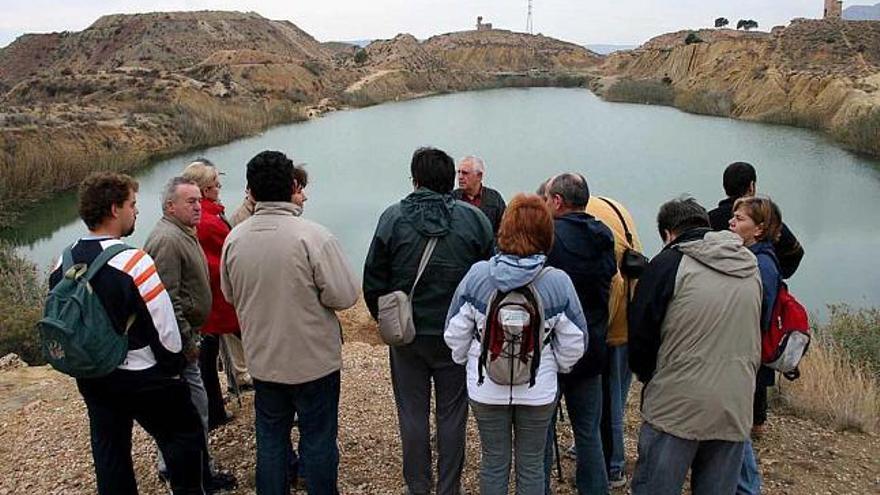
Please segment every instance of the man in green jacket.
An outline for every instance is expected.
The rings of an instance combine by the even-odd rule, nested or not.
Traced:
[[[167,183],[162,196],[163,215],[147,238],[144,249],[154,260],[158,274],[171,299],[182,340],[183,352],[188,360],[182,374],[190,389],[192,401],[198,411],[205,433],[205,487],[209,492],[235,487],[235,480],[229,473],[211,473],[210,457],[207,451],[208,413],[208,400],[198,364],[199,349],[198,329],[206,320],[211,308],[212,299],[206,258],[198,241],[195,228],[201,217],[201,191],[193,180],[175,176]],[[159,468],[164,477],[165,461],[159,453]]]
[[[439,239],[412,297],[413,316],[416,332],[415,340],[410,344],[390,349],[390,362],[393,388],[399,417],[403,455],[403,470],[408,492],[414,495],[432,493],[429,415],[432,381],[436,392],[438,455],[437,495],[454,495],[459,493],[465,450],[465,429],[467,414],[466,372],[463,366],[455,364],[442,336],[447,312],[453,295],[460,281],[475,262],[490,258],[493,242],[493,230],[486,216],[475,207],[451,196],[455,172],[454,162],[444,151],[423,147],[414,153],[411,164],[411,173],[414,192],[386,209],[381,216],[365,262],[363,290],[366,303],[373,317],[377,317],[379,296],[398,290],[410,293],[418,270],[419,262],[430,237]]]

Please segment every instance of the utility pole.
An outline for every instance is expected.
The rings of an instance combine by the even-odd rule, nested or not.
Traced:
[[[533,17],[532,0],[528,0],[528,10],[526,28],[526,32],[533,35]]]

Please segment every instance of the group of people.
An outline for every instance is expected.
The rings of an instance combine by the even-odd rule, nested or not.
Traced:
[[[632,371],[643,384],[638,459],[631,483],[633,495],[679,493],[690,470],[692,493],[760,493],[760,476],[749,436],[759,437],[766,414],[766,387],[773,384],[774,372],[760,366],[760,334],[768,326],[778,284],[797,270],[803,251],[770,198],[755,196],[756,172],[750,164],[735,162],[723,173],[726,198],[711,213],[686,196],[662,204],[656,226],[665,246],[639,276],[621,268],[627,256],[642,249],[631,214],[617,200],[592,194],[584,175],[563,172],[542,182],[535,194],[516,194],[507,205],[499,193],[483,184],[486,163],[473,155],[456,162],[441,149],[419,148],[410,163],[413,192],[381,213],[364,265],[362,293],[371,315],[378,318],[381,296],[400,290],[409,294],[416,337],[410,343],[389,347],[390,372],[399,423],[406,494],[460,495],[468,410],[473,412],[481,439],[480,494],[507,494],[512,463],[517,494],[550,494],[559,404],[564,403],[572,429],[578,494],[602,494],[626,484],[623,420]],[[342,360],[342,329],[335,312],[355,305],[360,285],[335,236],[323,226],[302,217],[308,173],[280,151],[263,151],[246,163],[247,198],[228,220],[219,198],[221,172],[208,159],[198,159],[168,182],[161,199],[163,214],[142,249],[124,249],[99,270],[91,283],[119,334],[128,335],[128,356],[116,370],[103,377],[76,380],[88,410],[99,494],[137,493],[131,454],[131,428],[135,420],[156,440],[160,454],[159,472],[175,494],[210,493],[235,487],[236,480],[212,462],[206,432],[229,421],[218,376],[218,354],[232,386],[254,388],[257,493],[286,494],[299,483],[311,494],[338,494],[338,415]],[[85,179],[79,189],[79,214],[90,232],[72,245],[73,262],[88,264],[133,231],[137,215],[138,183],[124,174],[97,172]],[[543,338],[534,343],[532,378],[521,384],[499,383],[484,374],[494,298],[525,287],[533,291]],[[430,421],[432,397],[436,424],[436,480]],[[65,276],[60,265],[50,276],[50,288]],[[298,446],[291,444],[294,424],[299,430]]]

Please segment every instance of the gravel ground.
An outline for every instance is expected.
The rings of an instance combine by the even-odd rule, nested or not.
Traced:
[[[17,369],[0,372],[0,495],[23,494],[86,494],[95,492],[85,407],[72,379],[43,367]],[[387,362],[387,349],[378,345],[371,325],[361,309],[342,315],[346,331],[340,412],[340,491],[344,494],[397,494],[403,491],[398,433]],[[756,444],[765,481],[765,494],[855,494],[880,493],[880,442],[876,436],[828,430],[811,421],[783,415],[781,411],[773,411],[763,440]],[[232,400],[227,408],[237,416],[233,422],[211,433],[211,449],[218,464],[236,474],[241,487],[233,493],[254,494],[255,444],[253,426],[253,393],[244,396],[241,408]],[[156,445],[136,426],[133,443],[135,466],[141,494],[164,493],[155,470]],[[479,440],[473,418],[468,423],[467,463],[463,480],[467,493],[478,493]],[[626,425],[627,470],[631,473],[636,453],[638,387],[633,387]],[[576,494],[570,481],[574,471],[573,460],[563,458],[564,482],[554,479],[557,494]],[[572,444],[566,423],[561,428],[560,447]],[[628,493],[625,488],[613,493]]]

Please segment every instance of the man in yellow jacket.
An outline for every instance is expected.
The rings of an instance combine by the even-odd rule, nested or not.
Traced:
[[[628,365],[627,344],[628,340],[627,307],[634,291],[636,281],[622,275],[618,269],[612,280],[609,302],[609,323],[606,341],[608,345],[606,367],[602,374],[603,388],[603,413],[600,427],[609,485],[613,488],[624,486],[626,482],[623,437],[623,419],[631,378],[631,372]],[[599,220],[612,230],[615,241],[615,256],[618,268],[626,247],[642,253],[642,246],[637,235],[634,222],[630,214],[619,202],[606,197],[591,196],[585,211]]]

